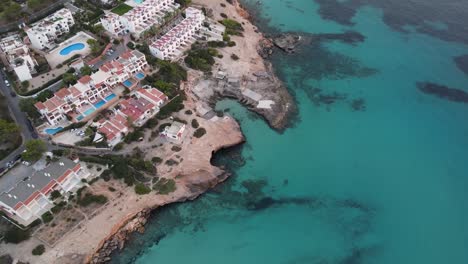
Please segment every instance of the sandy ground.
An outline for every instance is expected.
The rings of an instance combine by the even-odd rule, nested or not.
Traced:
[[[264,61],[257,52],[257,47],[259,42],[263,37],[260,33],[256,32],[257,28],[244,17],[240,16],[236,7],[224,1],[214,0],[194,0],[193,3],[197,5],[202,5],[213,10],[213,19],[216,21],[224,19],[220,14],[222,13],[226,14],[229,18],[233,19],[241,23],[244,29],[243,33],[244,37],[236,36],[231,36],[231,40],[236,42],[236,46],[218,49],[223,56],[223,59],[216,59],[219,66],[230,76],[234,76],[241,77],[242,75],[249,76],[254,72],[261,71],[265,71],[265,66]],[[231,54],[239,55],[240,59],[236,61],[231,58]],[[226,7],[221,6],[220,3],[225,3]]]

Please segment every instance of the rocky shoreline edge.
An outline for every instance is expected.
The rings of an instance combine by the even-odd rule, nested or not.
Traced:
[[[202,182],[195,183],[187,186],[190,192],[172,201],[146,208],[136,213],[129,215],[117,224],[113,228],[110,234],[100,242],[96,250],[91,254],[86,257],[84,263],[95,264],[108,263],[111,259],[111,255],[117,250],[122,250],[124,247],[126,242],[134,232],[145,233],[145,225],[154,210],[172,203],[178,203],[195,200],[197,198],[208,190],[213,188],[220,183],[224,182],[230,176],[229,172],[219,169],[217,174],[213,175]],[[231,144],[220,147],[212,151],[212,156],[221,150],[237,146],[245,142],[245,138],[243,136],[239,141]]]

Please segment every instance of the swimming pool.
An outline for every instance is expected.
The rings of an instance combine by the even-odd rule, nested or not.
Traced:
[[[81,121],[84,117],[89,115],[93,113],[96,109],[94,108],[91,108],[87,109],[87,110],[82,113],[84,114],[79,115],[76,119],[79,121]],[[99,101],[96,105],[100,103]],[[105,104],[105,103],[106,102],[102,103]],[[103,101],[102,99],[101,101]]]
[[[135,77],[139,79],[143,79],[145,77],[144,73],[140,72],[136,74]]]
[[[70,54],[71,52],[80,50],[84,49],[85,45],[82,43],[77,43],[70,45],[62,49],[59,53],[60,55],[65,56]]]
[[[97,103],[93,105],[97,108],[103,107],[102,106],[107,102],[105,100],[102,100]]]
[[[131,87],[133,83],[129,80],[126,80],[123,82],[124,86],[129,87]]]
[[[137,4],[140,4],[144,2],[144,0],[135,0],[133,1]]]
[[[106,101],[109,101],[116,97],[116,95],[112,93],[112,94],[109,95],[104,98]]]
[[[63,129],[63,127],[59,127],[55,128],[48,128],[44,130],[45,132],[46,133],[50,135],[54,135],[55,134]]]

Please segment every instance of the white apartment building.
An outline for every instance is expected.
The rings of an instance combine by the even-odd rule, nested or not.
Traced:
[[[30,55],[30,51],[28,47],[22,42],[21,37],[17,34],[6,37],[0,40],[0,52],[4,61],[9,68],[14,71],[18,78],[20,82],[32,79],[32,74],[36,73],[35,67],[37,64],[36,60]]]
[[[31,46],[39,50],[47,49],[52,49],[55,45],[54,41],[57,37],[70,31],[70,27],[74,24],[74,20],[71,11],[65,8],[62,8],[56,12],[37,22],[32,25],[28,28],[25,28],[25,31],[29,38],[31,43]]]
[[[14,186],[8,190],[0,194],[0,210],[6,213],[10,217],[26,225],[38,218],[53,207],[53,202],[49,195],[55,190],[59,191],[62,195],[66,195],[75,191],[82,185],[81,180],[86,179],[91,175],[87,169],[79,163],[66,158],[62,158],[57,161],[50,164],[42,170],[35,171],[28,175],[24,175],[28,178],[19,182]]]
[[[202,28],[205,17],[202,11],[192,7],[186,8],[186,18],[161,37],[154,42],[149,47],[152,55],[163,60],[173,60],[177,58],[195,42],[197,35]]]
[[[159,111],[161,106],[168,101],[168,97],[163,93],[157,89],[149,86],[145,86],[133,92],[130,98],[120,101],[113,114],[110,118],[104,118],[96,122],[94,125],[99,133],[105,136],[108,144],[112,147],[120,143],[125,135],[128,134],[131,125],[139,127],[143,126],[148,120],[156,115]],[[133,124],[128,124],[130,119]]]
[[[37,102],[35,106],[44,118],[52,125],[57,125],[67,119],[67,115],[72,118],[72,121],[81,121],[84,117],[83,113],[92,108],[98,111],[97,103],[102,102],[112,95],[112,88],[116,85],[126,81],[134,75],[145,71],[148,66],[144,54],[136,50],[132,50],[124,53],[118,58],[101,66],[98,72],[94,73],[90,76],[84,76],[80,78],[76,84],[68,88],[63,88],[54,93],[53,97],[44,102]]]
[[[174,2],[174,0],[146,0],[146,1],[124,14],[120,16],[111,12],[107,12],[105,16],[101,18],[101,22],[106,31],[107,31],[112,35],[117,36],[122,35],[130,32],[134,37],[139,38],[142,34],[144,32],[148,30],[153,26],[157,26],[161,24],[166,13],[177,10],[180,5]]]

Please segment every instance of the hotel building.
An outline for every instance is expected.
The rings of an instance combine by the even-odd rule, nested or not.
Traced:
[[[144,32],[148,30],[153,26],[161,24],[166,13],[178,9],[180,5],[174,2],[174,0],[147,0],[121,16],[108,11],[105,16],[101,18],[101,22],[106,31],[115,36],[123,35],[130,32],[134,37],[139,38],[142,34]]]
[[[39,218],[54,206],[53,202],[49,195],[56,190],[65,196],[69,193],[75,192],[82,184],[82,180],[87,178],[91,175],[87,169],[79,163],[66,158],[62,158],[50,164],[44,168],[33,172],[23,180],[19,181],[16,185],[0,194],[0,210],[6,213],[6,215],[21,223],[26,225]]]
[[[26,27],[25,31],[29,38],[31,43],[31,46],[39,50],[48,49],[52,49],[55,45],[54,41],[57,37],[70,31],[70,27],[74,24],[74,20],[71,11],[65,8],[63,8],[39,21],[35,23],[30,27]]]
[[[56,92],[53,97],[44,102],[37,102],[35,106],[44,118],[52,125],[57,125],[66,120],[68,116],[74,122],[81,121],[96,111],[102,110],[101,107],[116,97],[112,90],[116,85],[128,83],[136,84],[139,77],[144,76],[144,73],[148,66],[144,54],[136,50],[132,50],[124,53],[118,58],[101,66],[99,70],[90,76],[84,76],[80,78],[76,84],[68,88],[63,88]]]
[[[195,42],[197,35],[202,28],[205,17],[202,11],[195,8],[190,7],[185,10],[186,18],[149,46],[152,55],[163,60],[173,60],[177,58]]]
[[[37,64],[36,60],[30,55],[30,51],[28,47],[23,43],[19,35],[15,34],[7,37],[0,40],[0,53],[4,62],[10,69],[14,71],[18,78],[20,82],[32,79],[32,74],[36,73],[35,67]]]

